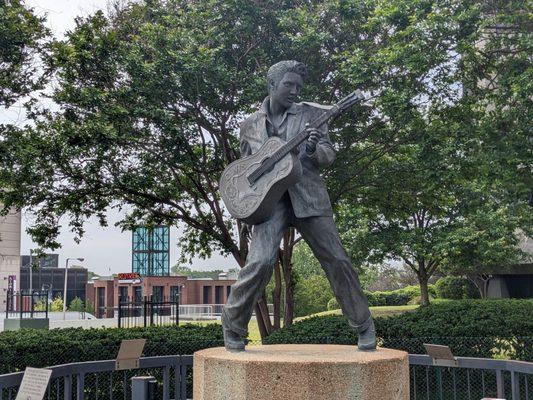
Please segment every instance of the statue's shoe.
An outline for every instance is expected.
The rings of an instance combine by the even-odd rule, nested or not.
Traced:
[[[224,338],[224,342],[226,350],[232,352],[240,352],[245,350],[245,340],[241,336],[236,333],[232,331],[227,329],[223,329]]]
[[[370,351],[375,350],[377,345],[376,338],[376,333],[374,323],[372,319],[370,323],[364,330],[359,331],[358,344],[358,349],[362,351]]]

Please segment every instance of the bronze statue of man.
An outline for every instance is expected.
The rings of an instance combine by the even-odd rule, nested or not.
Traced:
[[[350,325],[359,332],[358,346],[360,350],[374,350],[376,346],[375,329],[366,298],[361,288],[358,275],[344,249],[334,222],[330,200],[323,179],[319,173],[319,168],[328,166],[334,161],[335,152],[329,138],[326,123],[318,129],[307,128],[310,135],[297,149],[303,172],[299,181],[288,189],[276,205],[272,214],[266,221],[254,226],[246,265],[241,269],[237,282],[233,285],[222,315],[225,346],[228,351],[244,351],[248,325],[256,302],[271,278],[280,242],[286,229],[292,225],[296,228],[310,247],[323,268],[344,314]],[[267,74],[268,93],[259,110],[250,116],[242,123],[240,131],[241,157],[256,153],[267,138],[276,135],[286,141],[306,128],[307,124],[324,112],[325,107],[314,103],[296,102],[307,74],[306,66],[299,62],[291,60],[278,62],[270,68]]]

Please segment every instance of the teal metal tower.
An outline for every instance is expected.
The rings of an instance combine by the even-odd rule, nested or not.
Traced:
[[[140,227],[133,230],[132,235],[132,272],[138,273],[142,276],[170,276],[169,253],[169,226],[156,226],[152,228]]]

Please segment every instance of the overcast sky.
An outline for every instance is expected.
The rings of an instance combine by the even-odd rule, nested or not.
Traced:
[[[67,257],[78,258],[82,256],[85,260],[82,264],[90,270],[99,274],[106,275],[110,273],[131,272],[131,232],[122,232],[112,225],[121,218],[115,210],[110,210],[108,214],[110,227],[101,228],[95,219],[91,219],[86,226],[86,233],[80,244],[76,244],[68,228],[64,226],[59,237],[62,248],[56,251],[60,256],[59,262],[62,267]],[[35,13],[47,17],[47,24],[57,38],[62,38],[66,32],[75,26],[74,20],[75,16],[84,16],[94,13],[97,9],[107,10],[107,0],[26,0],[26,4],[34,9]],[[236,267],[236,263],[233,258],[224,258],[218,255],[208,260],[194,259],[191,268],[196,269],[227,269]],[[29,250],[36,247],[25,232],[26,227],[32,222],[31,214],[25,213],[22,219],[22,233],[21,254],[29,254]],[[19,107],[15,106],[11,109],[3,112],[2,120],[23,124],[24,118]],[[171,266],[175,263],[179,255],[177,245],[179,238],[179,231],[175,228],[171,228],[171,245],[170,260]],[[65,219],[64,225],[68,225]]]

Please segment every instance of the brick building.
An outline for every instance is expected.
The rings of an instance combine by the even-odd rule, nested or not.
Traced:
[[[141,276],[135,273],[119,274],[119,277],[107,278],[103,277],[93,280],[86,285],[86,299],[94,306],[96,318],[111,318],[114,314],[114,309],[118,306],[119,298],[128,298],[139,302],[146,296],[156,300],[171,299],[180,294],[180,305],[218,305],[225,304],[231,289],[231,285],[235,283],[235,279],[228,279],[225,275],[221,275],[219,279],[189,279],[185,276]]]

